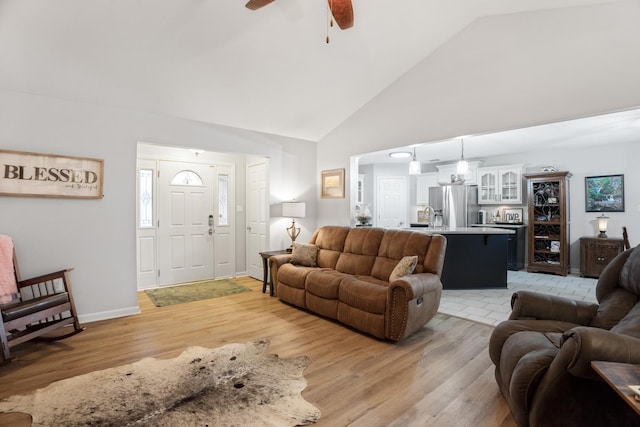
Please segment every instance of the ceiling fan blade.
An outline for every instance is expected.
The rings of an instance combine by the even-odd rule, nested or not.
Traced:
[[[354,18],[352,4],[351,0],[328,0],[328,1],[332,14],[336,21],[339,27],[344,30],[352,27],[354,22]]]
[[[245,5],[248,9],[252,10],[256,10],[265,6],[273,2],[275,0],[249,0]]]

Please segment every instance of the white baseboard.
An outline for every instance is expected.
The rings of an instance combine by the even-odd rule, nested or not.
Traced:
[[[140,310],[139,306],[129,307],[120,309],[101,312],[85,314],[79,314],[78,317],[79,322],[82,324],[105,320],[134,315],[140,314]]]

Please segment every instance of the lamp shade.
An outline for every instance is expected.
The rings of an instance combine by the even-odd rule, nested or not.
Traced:
[[[306,206],[304,202],[283,202],[282,205],[282,216],[292,218],[305,218],[305,210]]]
[[[606,232],[607,230],[607,224],[609,217],[608,217],[603,214],[601,214],[601,216],[597,218],[598,225],[598,229],[600,233],[597,237],[603,238],[607,238]]]

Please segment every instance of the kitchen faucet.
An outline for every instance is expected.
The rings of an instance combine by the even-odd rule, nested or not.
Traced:
[[[426,206],[423,211],[423,217],[429,218],[428,219],[427,223],[430,228],[434,227],[433,220],[435,216],[435,210],[430,206]]]

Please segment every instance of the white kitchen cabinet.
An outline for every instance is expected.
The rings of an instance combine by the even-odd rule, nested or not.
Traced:
[[[431,173],[426,173],[416,176],[416,205],[429,205],[429,187],[438,187],[438,173],[433,172]]]
[[[522,165],[510,165],[494,167],[478,168],[477,172],[478,192],[478,200],[479,204],[522,204]]]
[[[438,170],[438,183],[442,185],[451,184],[452,182],[452,175],[457,175],[457,163],[450,164],[438,165],[436,167]],[[469,185],[475,185],[477,182],[477,172],[481,162],[475,161],[468,162],[469,170],[464,176],[465,181],[464,184]]]

